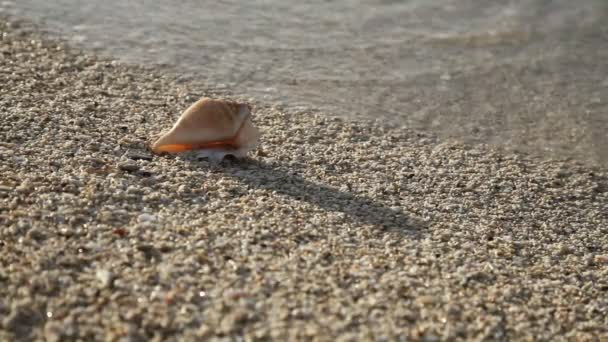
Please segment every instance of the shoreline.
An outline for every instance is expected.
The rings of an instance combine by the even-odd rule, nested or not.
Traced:
[[[102,14],[112,10],[112,0],[101,5],[79,6],[70,11],[67,3],[50,5],[43,15],[35,0],[30,3],[0,5],[0,12],[20,14],[36,23],[46,18],[40,27],[52,37],[56,37],[96,55],[171,71],[182,81],[204,83],[205,88],[248,95],[273,105],[281,104],[288,113],[298,114],[313,111],[350,120],[377,120],[385,124],[433,133],[444,140],[451,139],[472,144],[486,144],[506,150],[533,154],[541,158],[572,159],[605,168],[608,164],[608,122],[605,118],[608,83],[604,77],[608,72],[608,49],[600,49],[608,32],[600,27],[602,11],[592,10],[594,5],[577,6],[579,14],[564,12],[565,2],[549,11],[548,4],[527,4],[536,8],[531,18],[524,15],[520,3],[512,20],[530,23],[514,31],[499,28],[493,34],[473,29],[472,34],[418,35],[400,41],[370,40],[340,42],[346,48],[329,49],[319,40],[320,46],[309,51],[298,48],[300,39],[294,38],[278,51],[268,44],[251,43],[258,37],[274,38],[272,23],[281,21],[279,14],[256,24],[257,30],[247,31],[240,41],[233,38],[215,40],[227,29],[220,24],[183,31],[185,27],[167,32],[156,21],[120,20],[115,25],[89,16],[88,25],[78,25],[75,20],[96,6]],[[581,20],[564,27],[535,31],[546,24],[544,10],[560,15],[571,15]],[[156,30],[158,41],[124,38]],[[246,8],[255,6],[232,4],[216,9],[219,17],[240,7]],[[139,4],[143,18],[153,13],[147,12],[154,5]],[[347,25],[359,25],[351,13],[343,18]],[[64,25],[58,22],[55,11],[67,13]],[[306,39],[307,35],[301,28],[287,31]],[[191,25],[194,13],[190,13],[180,24]],[[255,16],[251,11],[239,11],[237,16]],[[206,16],[214,10],[207,9],[200,20],[215,20]],[[384,10],[393,5],[404,10],[405,5],[384,4]],[[176,7],[182,10],[193,4],[188,2]],[[321,22],[329,18],[322,15],[313,20]],[[334,32],[349,34],[344,27]],[[231,27],[239,32],[244,26],[238,25]],[[208,35],[198,40],[196,34]],[[363,28],[361,34],[373,32]],[[391,11],[390,18],[399,15]]]
[[[0,17],[1,43],[0,88],[0,227],[0,300],[0,339],[95,340],[129,338],[136,340],[241,337],[252,339],[474,339],[550,339],[561,336],[576,339],[606,338],[606,304],[597,300],[606,289],[608,266],[608,177],[606,170],[576,163],[553,161],[491,148],[438,141],[432,134],[385,127],[373,122],[352,122],[311,113],[287,114],[274,107],[255,104],[253,120],[262,132],[261,147],[243,161],[224,161],[218,166],[181,156],[151,156],[146,148],[153,136],[170,127],[181,111],[202,96],[231,96],[223,91],[199,89],[197,84],[162,74],[163,70],[126,65],[84,54],[28,29],[21,31],[6,26],[6,18]]]

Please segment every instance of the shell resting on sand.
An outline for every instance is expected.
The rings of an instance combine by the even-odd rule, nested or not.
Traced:
[[[170,130],[162,135],[151,147],[152,151],[158,154],[164,152],[176,153],[196,150],[199,157],[207,157],[215,159],[221,159],[226,155],[232,155],[236,157],[243,157],[256,146],[259,138],[259,133],[251,121],[251,109],[248,104],[207,98],[202,98],[184,111],[178,120]]]

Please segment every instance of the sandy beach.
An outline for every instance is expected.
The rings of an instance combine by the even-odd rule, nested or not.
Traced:
[[[444,141],[428,133],[387,127],[378,122],[347,121],[305,111],[288,114],[278,106],[240,97],[254,105],[253,120],[263,133],[260,147],[244,160],[226,160],[217,165],[188,156],[153,156],[148,150],[149,142],[171,126],[182,110],[202,96],[240,98],[223,90],[211,89],[163,70],[123,64],[83,53],[37,33],[29,25],[3,18],[0,27],[0,340],[74,340],[139,341],[182,340],[314,340],[318,341],[405,340],[600,340],[608,338],[608,175],[606,169],[485,147]]]
[[[112,0],[84,2],[80,0],[21,0],[0,2],[0,13],[32,22],[51,37],[67,41],[73,47],[124,63],[170,67],[181,80],[195,80],[206,88],[222,89],[281,107],[284,113],[315,112],[351,120],[377,119],[396,126],[433,133],[443,140],[452,139],[472,144],[481,143],[550,158],[570,158],[607,168],[608,164],[608,50],[608,1],[604,0],[488,0],[410,0],[406,1],[312,0],[304,2],[222,0],[182,0],[177,4],[160,0]]]

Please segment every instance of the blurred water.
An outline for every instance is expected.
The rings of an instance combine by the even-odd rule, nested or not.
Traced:
[[[213,86],[225,86],[235,93],[249,95],[296,109],[302,106],[319,109],[327,113],[355,118],[377,118],[409,127],[434,131],[445,137],[454,137],[474,142],[495,143],[503,146],[557,156],[575,157],[608,165],[608,0],[422,0],[400,1],[382,0],[246,1],[74,0],[19,0],[0,3],[0,10],[41,23],[48,30],[86,48],[130,62],[172,65],[187,77],[195,77]]]

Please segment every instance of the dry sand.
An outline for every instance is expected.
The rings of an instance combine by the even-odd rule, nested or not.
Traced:
[[[216,166],[187,156],[153,156],[146,150],[150,139],[171,125],[182,110],[201,96],[229,96],[156,70],[123,65],[78,52],[4,19],[0,24],[0,340],[188,340],[217,338],[227,340],[428,340],[480,339],[597,340],[608,338],[608,176],[605,170],[563,161],[553,161],[484,147],[442,142],[425,133],[387,128],[378,123],[341,121],[306,112],[288,116],[279,108],[255,103],[254,120],[263,133],[262,146],[244,161],[227,160]]]

